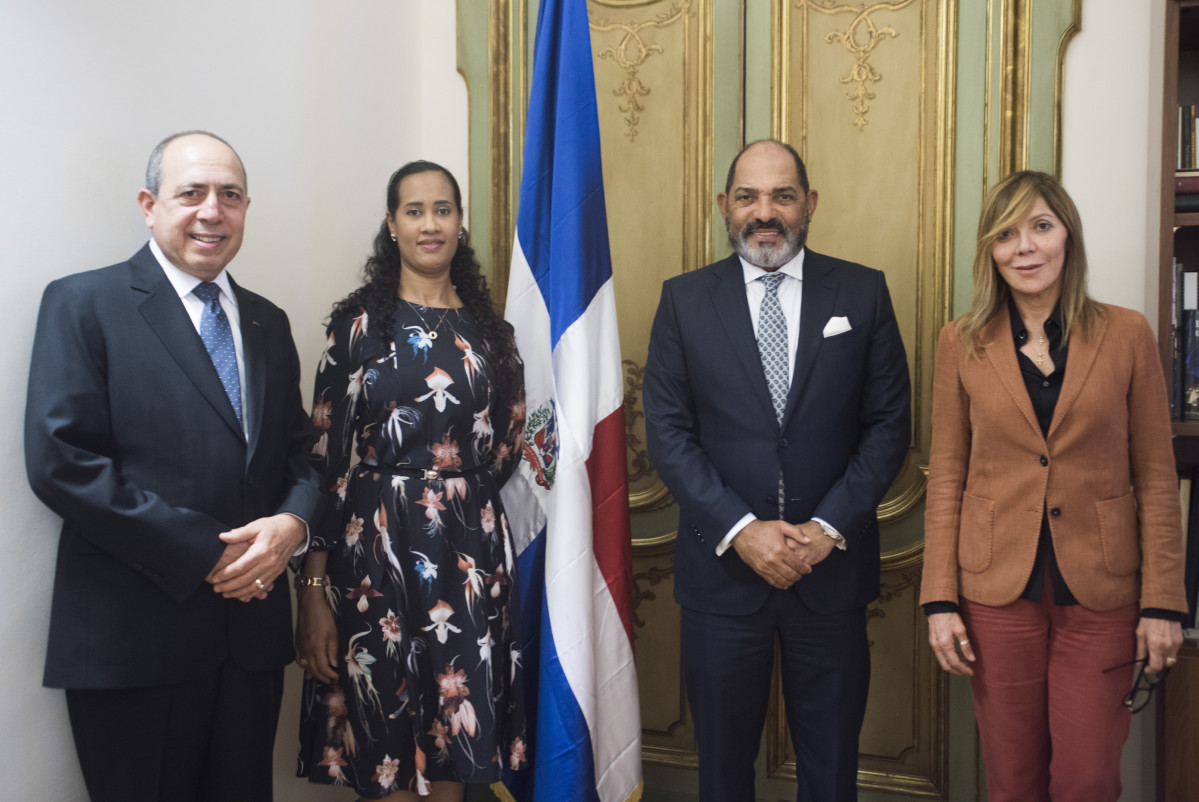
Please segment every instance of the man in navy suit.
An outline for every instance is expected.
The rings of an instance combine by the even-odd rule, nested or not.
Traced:
[[[167,138],[153,151],[138,202],[153,236],[129,261],[51,282],[44,294],[35,336],[25,422],[26,465],[33,491],[63,519],[53,593],[45,686],[65,688],[73,736],[92,800],[271,800],[272,754],[285,666],[292,658],[289,588],[279,579],[290,557],[306,548],[307,526],[320,507],[316,474],[309,462],[311,425],[300,400],[298,360],[286,316],[277,306],[235,284],[225,269],[240,247],[249,199],[244,166],[229,144],[209,133],[189,132]]]
[[[651,335],[644,391],[649,449],[656,468],[680,506],[675,597],[683,609],[682,660],[698,740],[700,799],[706,802],[754,802],[754,764],[766,715],[775,640],[780,644],[785,711],[797,757],[799,802],[855,800],[859,736],[870,679],[864,608],[879,592],[879,532],[875,509],[903,464],[910,439],[910,387],[905,354],[883,273],[804,249],[808,227],[818,200],[799,155],[783,142],[751,143],[734,160],[719,202],[735,255],[665,282]]]

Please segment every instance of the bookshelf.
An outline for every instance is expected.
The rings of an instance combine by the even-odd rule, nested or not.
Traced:
[[[1175,381],[1173,346],[1175,259],[1199,271],[1199,212],[1175,212],[1175,175],[1179,162],[1179,105],[1199,104],[1199,0],[1167,0],[1163,47],[1163,141],[1161,171],[1161,193],[1158,334],[1160,355],[1169,386]],[[1157,731],[1156,798],[1168,802],[1193,798],[1194,789],[1199,786],[1199,763],[1193,759],[1199,744],[1199,643],[1188,639],[1157,700]],[[1199,421],[1180,420],[1182,410],[1176,410],[1173,427],[1175,456],[1179,471],[1188,473],[1199,466]],[[1199,537],[1199,532],[1190,531],[1187,538]]]
[[[1199,785],[1199,763],[1193,757],[1199,750],[1199,730],[1194,723],[1199,716],[1199,643],[1188,638],[1179,653],[1179,661],[1162,684],[1156,700],[1158,717],[1157,798],[1163,802],[1188,802],[1194,799],[1195,790]]]
[[[1179,105],[1199,104],[1199,0],[1167,0],[1163,47],[1164,58],[1163,83],[1163,127],[1158,323],[1159,350],[1168,384],[1174,383],[1173,353],[1171,345],[1174,320],[1174,262],[1176,258],[1189,268],[1199,269],[1199,212],[1176,213],[1174,179],[1179,160]],[[1182,411],[1177,409],[1173,426],[1176,459],[1181,469],[1199,466],[1199,421],[1182,419]]]

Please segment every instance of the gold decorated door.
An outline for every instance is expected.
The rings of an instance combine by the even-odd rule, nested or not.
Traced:
[[[625,379],[625,410],[633,535],[636,639],[647,801],[660,789],[681,800],[694,793],[695,741],[680,668],[679,609],[672,600],[677,510],[646,452],[641,393],[649,332],[662,281],[727,255],[726,233],[715,203],[732,157],[747,142],[768,136],[791,142],[804,158],[821,203],[809,234],[812,249],[885,270],[905,343],[913,386],[913,426],[907,462],[880,509],[884,548],[881,598],[868,609],[872,680],[858,774],[864,798],[977,799],[978,768],[968,686],[943,676],[930,652],[918,599],[921,564],[923,499],[929,450],[932,359],[939,327],[969,304],[974,231],[984,187],[1012,169],[1028,166],[1054,171],[1058,167],[1060,70],[1065,47],[1078,25],[1077,0],[587,0],[600,120],[606,198]],[[515,221],[523,127],[537,0],[458,0],[459,65],[468,82],[471,122],[470,226],[490,269],[496,299],[504,299]],[[759,796],[790,798],[795,768],[776,678],[758,773]]]

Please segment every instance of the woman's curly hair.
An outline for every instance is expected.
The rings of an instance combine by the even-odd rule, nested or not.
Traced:
[[[450,266],[450,279],[465,307],[482,330],[494,369],[498,408],[504,410],[518,400],[524,373],[516,348],[513,327],[495,313],[487,283],[464,228]],[[333,314],[354,313],[361,309],[366,311],[371,332],[384,344],[391,342],[399,298],[401,259],[397,242],[393,239],[385,218],[374,241],[373,253],[364,266],[364,284],[333,306]],[[428,161],[412,161],[394,172],[387,185],[387,208],[390,217],[394,218],[399,205],[398,189],[403,178],[423,172],[438,171],[444,175],[452,187],[454,200],[460,215],[463,211],[459,183],[446,168]]]

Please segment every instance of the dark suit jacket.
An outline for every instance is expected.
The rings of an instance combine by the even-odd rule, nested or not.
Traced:
[[[879,550],[876,508],[903,463],[910,440],[910,387],[905,353],[882,272],[808,251],[805,256],[799,343],[787,406],[781,428],[772,406],[753,331],[740,262],[736,256],[666,281],[652,331],[644,387],[648,444],[655,466],[680,507],[675,598],[682,606],[710,613],[749,614],[763,605],[771,588],[730,549],[718,558],[714,549],[732,526],[748,512],[763,520],[777,519],[777,477],[782,470],[787,491],[784,519],[797,524],[818,516],[838,529],[847,540],[847,551],[835,550],[794,588],[817,613],[834,613],[865,605],[878,596]],[[825,339],[823,329],[832,316],[846,316],[853,330]]]
[[[1141,313],[1103,304],[1103,312],[1091,333],[1071,335],[1064,379],[1048,435],[1043,437],[1020,370],[1007,308],[982,329],[982,350],[976,359],[964,351],[955,320],[942,329],[935,367],[933,405],[934,421],[925,525],[925,550],[921,602],[970,600],[995,607],[1010,604],[1023,593],[1035,561],[1045,506],[1060,574],[1080,604],[1100,612],[1136,602],[1143,606],[1186,612],[1180,507],[1165,382],[1153,333]]]
[[[280,580],[266,599],[242,603],[221,598],[204,579],[225,549],[217,534],[263,516],[285,511],[313,521],[320,504],[315,472],[308,462],[311,424],[299,397],[299,364],[285,313],[263,298],[233,285],[239,305],[246,371],[243,383],[252,442],[247,443],[210,359],[177,294],[147,245],[127,262],[53,281],[44,292],[34,344],[24,425],[28,477],[36,495],[63,519],[52,599],[49,644],[44,680],[49,687],[96,688],[148,686],[188,680],[219,665],[228,656],[250,671],[283,667],[292,657],[289,587]]]

